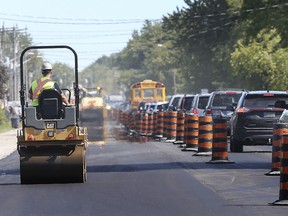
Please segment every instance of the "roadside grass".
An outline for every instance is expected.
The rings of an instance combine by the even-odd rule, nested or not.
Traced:
[[[10,130],[12,127],[10,121],[6,115],[5,116],[5,112],[2,108],[2,111],[0,108],[0,132],[4,132]]]
[[[6,122],[1,124],[0,125],[0,133],[8,131],[11,129],[12,129],[11,124],[12,123]]]

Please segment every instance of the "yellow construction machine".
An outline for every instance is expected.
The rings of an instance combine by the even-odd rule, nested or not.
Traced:
[[[107,116],[104,104],[104,99],[102,95],[102,87],[91,88],[87,88],[83,87],[82,86],[81,93],[80,112],[80,120],[83,121],[95,121],[99,123],[103,123],[104,119]]]
[[[85,182],[87,178],[86,169],[86,156],[85,156],[87,145],[87,129],[79,127],[79,98],[78,75],[78,58],[75,50],[68,46],[64,45],[58,45],[56,46],[32,46],[23,50],[20,57],[20,80],[21,86],[20,91],[20,95],[22,114],[22,128],[17,131],[17,147],[20,157],[20,170],[21,184],[48,183],[80,183]],[[74,54],[75,64],[75,80],[73,89],[75,100],[75,104],[67,106],[63,105],[60,94],[56,91],[52,90],[44,90],[39,96],[39,110],[36,115],[36,108],[27,104],[27,88],[30,84],[26,83],[25,74],[23,66],[25,53],[35,49],[68,49]],[[40,111],[41,117],[37,116]],[[71,95],[70,91],[69,100]]]

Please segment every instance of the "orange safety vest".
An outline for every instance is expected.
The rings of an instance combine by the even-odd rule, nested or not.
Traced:
[[[53,89],[54,87],[55,82],[46,77],[44,77],[38,80],[35,80],[33,81],[31,86],[32,90],[32,106],[38,106],[39,104],[39,96],[41,92],[45,89]]]

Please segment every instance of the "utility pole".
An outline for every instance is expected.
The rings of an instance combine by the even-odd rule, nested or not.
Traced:
[[[9,90],[9,99],[12,100],[19,100],[19,91],[20,79],[20,75],[17,71],[18,64],[18,60],[19,56],[17,56],[18,52],[18,45],[19,41],[18,40],[19,32],[25,30],[25,31],[28,29],[19,29],[16,27],[9,28],[5,28],[3,23],[2,28],[2,30],[0,27],[0,62],[4,62],[7,63],[7,68],[9,68],[9,82],[8,86]]]
[[[177,94],[177,86],[176,75],[175,68],[173,71],[173,84],[174,90],[174,94]]]
[[[13,73],[12,77],[14,78],[12,78],[13,82],[13,99],[14,101],[17,100],[17,83],[16,66],[16,31],[14,26],[13,28],[13,43],[12,41],[13,45],[13,70],[12,75]]]
[[[2,25],[1,36],[0,52],[0,62],[4,62],[3,57],[3,53],[4,39],[4,25]]]

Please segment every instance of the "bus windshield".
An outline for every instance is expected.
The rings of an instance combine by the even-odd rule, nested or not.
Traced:
[[[149,80],[143,80],[143,81],[133,84],[130,89],[130,96],[131,104],[132,108],[136,108],[139,103],[143,101],[146,102],[162,102],[166,101],[166,90],[164,84],[160,82]]]

